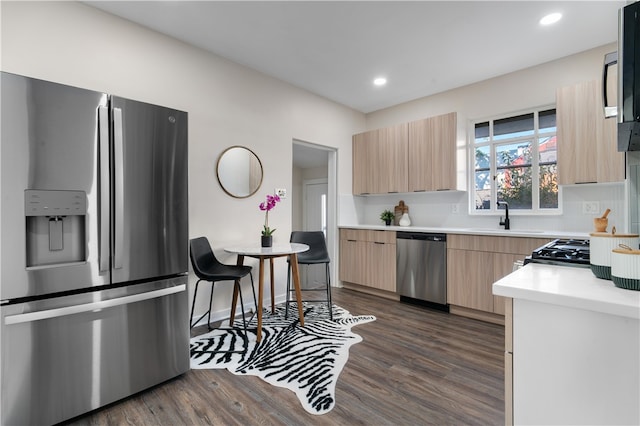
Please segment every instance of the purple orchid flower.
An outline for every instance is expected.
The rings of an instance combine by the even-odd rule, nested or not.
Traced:
[[[268,194],[266,197],[266,201],[259,204],[260,211],[265,211],[265,221],[264,228],[262,232],[262,236],[271,236],[276,229],[270,229],[268,225],[268,214],[276,205],[280,201],[280,197],[278,195],[274,195]]]

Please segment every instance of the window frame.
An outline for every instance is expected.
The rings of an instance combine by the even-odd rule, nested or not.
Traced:
[[[504,215],[504,208],[497,209],[497,186],[493,177],[498,169],[496,163],[497,157],[495,149],[499,146],[513,144],[519,141],[532,141],[532,150],[531,154],[532,160],[532,187],[539,188],[540,176],[540,158],[538,149],[540,137],[549,133],[539,133],[539,113],[552,109],[556,110],[556,128],[555,135],[557,139],[557,108],[555,104],[551,104],[538,107],[495,115],[472,119],[468,121],[467,153],[468,163],[468,183],[469,187],[468,202],[468,211],[470,215],[489,216]],[[489,209],[476,209],[476,184],[475,153],[478,146],[489,146],[489,173],[491,181],[490,195],[491,200]],[[532,135],[510,138],[506,140],[493,140],[493,122],[500,120],[534,113],[534,129]],[[540,190],[532,195],[532,209],[509,209],[509,214],[516,216],[549,216],[562,215],[562,186],[558,184],[558,208],[539,208]],[[489,142],[481,144],[475,144],[475,125],[484,122],[489,122]],[[556,171],[559,166],[556,156]]]

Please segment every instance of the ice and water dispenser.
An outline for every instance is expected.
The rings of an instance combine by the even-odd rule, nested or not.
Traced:
[[[25,190],[25,199],[27,267],[42,267],[86,261],[85,219],[87,214],[87,199],[85,191],[57,190]]]

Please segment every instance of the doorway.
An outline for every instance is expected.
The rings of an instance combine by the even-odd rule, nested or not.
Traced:
[[[327,219],[328,215],[328,204],[327,200],[328,194],[328,179],[324,178],[318,179],[309,179],[303,181],[303,209],[302,213],[303,219],[302,230],[307,231],[322,231],[326,236],[328,221]]]
[[[293,140],[292,211],[292,230],[315,231],[324,231],[329,255],[332,260],[330,267],[331,282],[335,283],[336,250],[337,225],[337,150],[333,148],[302,141]],[[316,287],[316,283],[325,284],[324,265],[311,265],[300,268],[301,283],[303,288]]]
[[[328,179],[324,178],[305,180],[303,183],[303,231],[320,231],[324,233],[326,241],[327,236],[328,218],[327,210],[328,206],[327,198],[328,196]],[[305,288],[317,288],[323,286],[326,280],[325,269],[325,265],[321,264],[317,265],[309,265],[300,268],[301,285]]]

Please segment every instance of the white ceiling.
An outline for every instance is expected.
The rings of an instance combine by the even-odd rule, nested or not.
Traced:
[[[89,1],[85,3],[173,37],[365,113],[508,73],[617,41],[617,11],[626,1],[283,1]],[[543,15],[557,11],[564,13],[563,19],[552,27],[540,27],[537,22]],[[382,88],[374,88],[371,81],[377,76],[386,76],[389,84]]]
[[[546,62],[617,41],[617,12],[627,1],[477,1],[85,1],[90,5],[170,36],[362,112],[367,113]],[[303,167],[316,167],[326,164],[326,152],[294,146],[294,164]],[[540,27],[538,19],[551,12],[563,12],[563,19],[553,27]],[[389,81],[385,87],[373,87],[372,79],[384,75]]]

